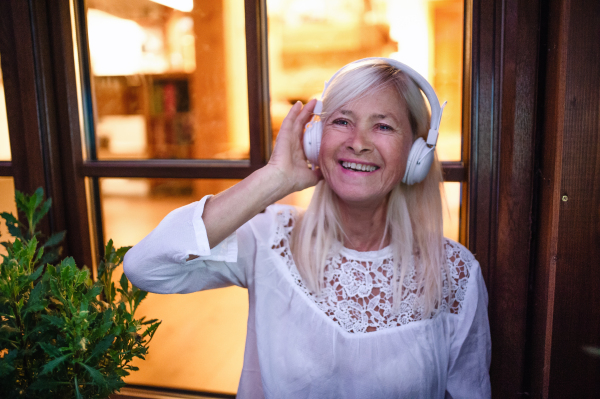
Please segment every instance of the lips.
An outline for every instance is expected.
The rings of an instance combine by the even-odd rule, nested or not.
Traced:
[[[372,165],[363,164],[359,163],[344,161],[340,161],[341,166],[345,169],[350,170],[361,172],[372,172],[378,169],[379,169],[379,167]]]

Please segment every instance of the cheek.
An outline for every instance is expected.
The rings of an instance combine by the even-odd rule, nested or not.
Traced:
[[[393,180],[401,180],[404,176],[406,169],[409,155],[412,145],[412,141],[409,139],[404,139],[397,142],[393,144],[389,142],[387,146],[380,147],[387,152],[386,157],[391,163],[394,167]]]
[[[322,135],[319,151],[319,158],[318,156],[319,165],[324,165],[328,160],[332,161],[336,146],[335,139],[335,134],[332,134],[326,130],[325,130]]]
[[[400,165],[404,168],[408,160],[408,158],[412,145],[412,141],[408,138],[402,138],[394,142],[383,143],[380,147],[383,151],[386,151],[389,159],[394,159],[396,165]]]
[[[404,165],[406,165],[412,146],[413,143],[412,138],[410,139],[404,140],[402,147],[402,156],[404,160]]]

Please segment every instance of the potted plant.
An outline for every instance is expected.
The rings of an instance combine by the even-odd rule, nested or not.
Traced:
[[[112,281],[113,272],[121,263],[129,247],[115,249],[111,239],[106,246],[105,254],[98,267],[98,280],[93,282],[87,267],[79,268],[71,257],[60,260],[60,245],[65,233],[58,233],[46,239],[36,228],[51,207],[51,200],[44,200],[41,187],[31,196],[16,192],[17,207],[23,216],[20,221],[10,213],[0,213],[15,241],[1,243],[7,249],[0,265],[0,390],[3,398],[105,398],[125,385],[122,379],[137,368],[129,364],[135,358],[143,359],[148,352],[148,345],[159,325],[160,321],[134,317],[135,311],[148,293],[131,285],[123,273],[117,287]]]

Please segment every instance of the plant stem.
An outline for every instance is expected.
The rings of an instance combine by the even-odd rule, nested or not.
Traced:
[[[15,318],[15,324],[19,330],[20,342],[21,349],[26,350],[28,349],[27,345],[27,341],[25,338],[25,329],[14,297],[11,303],[11,307],[13,311]],[[31,374],[30,361],[30,357],[26,354],[24,354],[23,359],[23,375],[25,380],[24,383],[24,387],[28,387],[33,381],[33,377]]]

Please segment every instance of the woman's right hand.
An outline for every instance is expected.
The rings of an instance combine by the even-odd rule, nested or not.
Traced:
[[[284,120],[276,141],[275,147],[269,163],[264,167],[255,171],[249,176],[234,186],[211,198],[206,202],[202,216],[206,230],[207,237],[211,248],[216,245],[234,232],[243,224],[270,205],[291,193],[315,185],[321,178],[320,170],[314,171],[308,168],[303,149],[303,134],[305,125],[310,119],[317,100],[313,100],[303,107],[300,101],[293,106]]]
[[[269,161],[268,166],[277,170],[282,174],[284,183],[286,181],[287,191],[294,192],[316,185],[322,177],[320,169],[312,170],[308,167],[306,158],[303,148],[303,137],[305,125],[310,121],[314,108],[316,104],[316,100],[311,100],[304,107],[300,101],[294,104],[283,121],[282,125],[277,137],[273,152]]]

